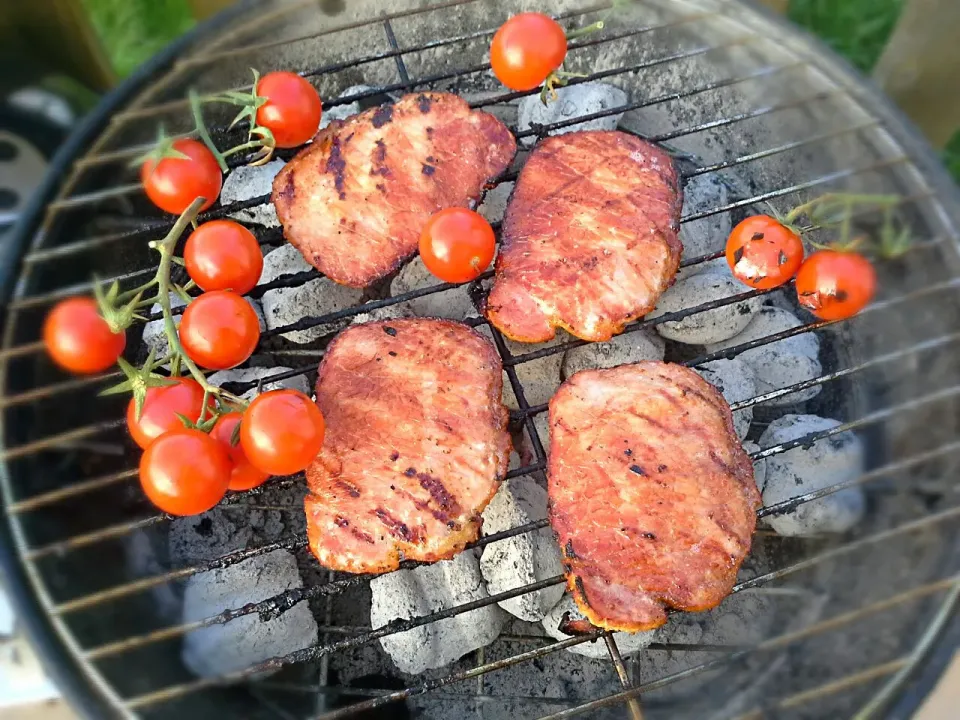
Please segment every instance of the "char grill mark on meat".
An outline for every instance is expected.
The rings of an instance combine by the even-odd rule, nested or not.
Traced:
[[[391,273],[416,252],[422,227],[433,213],[448,207],[474,205],[487,183],[506,171],[516,152],[516,142],[509,130],[494,116],[473,109],[462,99],[446,93],[422,93],[403,97],[395,105],[385,105],[329,125],[279,172],[273,183],[272,199],[287,238],[313,266],[337,283],[362,288]]]
[[[749,550],[760,499],[753,477],[752,464],[736,436],[729,407],[717,391],[690,369],[666,363],[646,362],[604,370],[583,371],[567,379],[550,402],[550,451],[548,468],[551,524],[559,538],[569,587],[584,615],[596,626],[612,630],[642,631],[664,624],[667,607],[698,612],[717,606],[732,589],[740,565]]]
[[[486,302],[486,315],[506,336],[525,343],[551,340],[558,326],[588,341],[605,341],[623,330],[625,324],[653,310],[661,293],[672,284],[678,269],[682,247],[678,235],[682,198],[677,171],[669,155],[655,146],[626,133],[614,131],[588,131],[547,138],[536,147],[521,172],[504,218],[501,250],[496,263],[496,279]]]
[[[403,558],[430,561],[450,558],[479,536],[480,514],[495,493],[507,470],[510,441],[506,429],[508,414],[501,402],[502,364],[490,341],[464,325],[452,321],[416,318],[369,323],[348,328],[331,343],[320,366],[316,388],[317,402],[328,424],[322,452],[307,471],[308,494],[305,500],[309,546],[323,566],[351,572],[383,572],[396,569]]]

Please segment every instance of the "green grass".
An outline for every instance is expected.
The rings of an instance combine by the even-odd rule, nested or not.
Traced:
[[[894,26],[902,8],[903,0],[791,0],[789,8],[789,18],[814,33],[863,72],[869,72],[877,60]]]
[[[193,25],[193,20],[186,0],[82,0],[90,15],[92,22],[117,73],[121,78],[127,76],[136,68]]]

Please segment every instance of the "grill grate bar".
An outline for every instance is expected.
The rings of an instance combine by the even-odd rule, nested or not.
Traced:
[[[122,427],[125,421],[121,419],[101,422],[85,426],[10,448],[0,449],[0,460],[5,461],[19,458],[45,450],[60,448],[67,446],[73,442],[95,435],[106,430]]]
[[[633,686],[613,635],[607,632],[603,637],[607,650],[617,675],[622,687],[629,690]],[[643,716],[638,697],[631,697],[627,702],[631,720],[643,720]]]
[[[514,130],[514,134],[517,139],[532,137],[544,137],[547,133],[589,121],[690,97],[700,94],[775,75],[806,66],[801,60],[781,65],[764,67],[746,74],[708,83],[696,88],[673,92],[641,101],[606,109],[569,119],[535,126],[527,130]],[[50,204],[49,208],[58,209],[74,208],[100,201],[109,197],[130,194],[143,188],[138,182],[119,186],[110,190],[73,195]],[[406,68],[401,56],[397,54],[396,59],[401,77],[409,84]],[[385,25],[391,44],[396,44],[392,29]],[[864,124],[868,126],[877,124],[877,122]],[[725,46],[716,46],[710,49],[717,49]]]
[[[490,70],[489,62],[414,80],[406,80],[346,96],[327,99],[324,104],[327,108],[348,104],[391,92],[410,90],[444,80],[449,80]],[[404,55],[475,39],[484,35],[493,35],[497,28],[404,49],[397,49],[365,57],[355,61],[335,63],[299,73],[302,77],[312,77],[391,58],[400,58]],[[607,33],[599,37],[568,44],[568,51],[604,44],[639,35],[667,29],[709,17],[709,13],[695,13],[660,24],[645,26],[618,33]],[[189,107],[188,99],[183,98],[119,114],[113,120],[123,122],[135,113],[141,116]],[[88,165],[135,157],[134,148],[111,151],[87,158],[84,164]],[[611,7],[607,4],[590,9],[559,15],[557,19],[569,19]],[[221,136],[226,133],[226,128],[215,127],[210,129],[213,136]],[[251,90],[252,84],[245,84],[231,89],[242,91]],[[533,93],[510,93],[522,98]],[[194,133],[186,133],[184,137],[191,137]],[[396,16],[385,16],[390,20]],[[494,97],[495,102],[502,101]]]
[[[783,634],[762,642],[748,649],[732,653],[724,658],[718,658],[650,682],[638,687],[584,704],[540,719],[541,720],[558,720],[575,716],[587,711],[618,704],[630,697],[666,686],[678,681],[701,674],[706,671],[726,665],[756,652],[763,652],[789,646],[801,640],[830,631],[874,614],[897,607],[906,602],[923,598],[948,589],[957,582],[957,578],[948,578],[909,590],[894,596],[820,622],[794,632]]]
[[[861,123],[811,136],[802,140],[786,143],[756,152],[746,154],[736,158],[697,168],[681,175],[686,179],[718,171],[726,170],[739,165],[785,153],[793,150],[802,149],[810,145],[879,127],[879,121],[875,120]]]
[[[604,110],[577,118],[546,124],[536,129],[513,132],[518,139],[543,134],[549,130],[562,128],[592,119],[607,117],[617,113],[675,100],[802,66],[803,62],[795,62],[781,66],[768,67],[742,77],[717,82],[692,90],[667,94],[655,99]],[[406,89],[489,69],[489,63],[462,71],[450,72],[411,82],[407,78],[400,82],[326,102],[327,107],[345,104],[399,89]],[[747,40],[740,38],[728,43],[714,46],[706,46],[649,61],[633,68],[607,70],[567,83],[575,84],[618,75],[661,64],[696,57],[715,50],[726,49],[744,44]],[[72,209],[110,197],[129,194],[141,189],[140,183],[128,183],[116,188],[74,195],[49,204],[48,211]],[[655,27],[572,45],[570,49],[608,42],[662,27]],[[406,70],[401,55],[396,55],[397,67],[404,67],[400,77],[405,78]],[[495,103],[487,100],[475,102],[472,107],[486,107]],[[215,128],[210,131],[215,135],[223,135],[225,130]],[[510,94],[522,97],[534,94],[528,91]],[[238,166],[244,161],[237,161]]]
[[[85,656],[91,659],[98,659],[137,648],[152,643],[177,637],[195,629],[224,623],[241,616],[250,614],[275,613],[305,599],[339,594],[348,588],[373,578],[369,575],[359,575],[325,584],[291,590],[257,603],[248,604],[238,609],[228,609],[216,615],[194,622],[166,628],[150,633],[103,645],[86,651]],[[800,504],[817,499],[856,485],[862,485],[880,478],[919,466],[926,462],[947,456],[960,450],[960,441],[955,441],[926,452],[867,471],[857,478],[812,492],[760,509],[757,514],[759,518],[788,511]],[[474,548],[547,527],[549,521],[544,519],[484,537],[467,547]],[[221,567],[232,563],[230,555],[220,558]],[[66,613],[69,609],[61,605],[54,609],[55,613]],[[415,567],[422,563],[405,563],[404,567]],[[209,568],[202,567],[192,569],[198,573]],[[96,603],[88,602],[83,607],[88,607]],[[305,546],[305,542],[300,542],[299,547]],[[290,549],[295,549],[299,546],[294,544]]]
[[[261,673],[273,671],[290,664],[313,661],[322,656],[370,643],[388,635],[405,631],[506,599],[564,582],[563,576],[557,576],[518,589],[507,591],[418,618],[404,621],[395,620],[380,628],[326,645],[314,646],[263,662],[245,669],[218,677],[196,680],[170,686],[164,689],[135,697],[125,701],[128,708],[135,709],[185,695],[209,687],[250,678]],[[781,569],[737,584],[731,594],[762,585],[863,547],[960,516],[960,507],[954,507],[895,527],[820,553],[812,557]],[[783,638],[800,639],[810,634],[811,630],[807,629],[784,635],[742,652],[747,653],[759,648],[768,649],[774,641],[784,642]],[[609,697],[623,699],[654,689],[657,683],[664,683],[662,679]],[[913,589],[897,597],[913,597],[925,590],[929,591],[930,586]],[[859,617],[866,611],[862,608],[848,615]],[[840,620],[836,617],[831,623],[818,623],[829,628]],[[893,601],[888,600],[875,604],[880,607]],[[734,652],[730,658],[739,654]]]
[[[72,498],[78,495],[101,489],[128,479],[136,478],[138,474],[138,469],[131,469],[89,479],[73,485],[33,496],[10,503],[7,508],[8,514],[15,514],[33,511],[38,508]]]
[[[517,139],[532,137],[545,137],[547,133],[597,119],[601,119],[617,114],[691,97],[715,90],[758,79],[769,77],[795,69],[805,67],[803,62],[797,61],[785,64],[764,67],[746,74],[708,83],[695,88],[667,93],[642,101],[622,105],[548,124],[539,124],[526,130],[518,130],[514,133]]]
[[[715,208],[688,215],[682,218],[682,222],[689,222],[710,217],[737,209],[753,205],[823,185],[859,174],[878,170],[909,161],[909,157],[905,155],[892,158],[888,158],[860,168],[847,168],[830,173],[808,181],[797,183],[791,186],[763,193]]]
[[[826,695],[837,693],[892,674],[903,668],[908,664],[909,656],[905,656],[889,662],[876,665],[869,668],[820,685],[811,689],[789,695],[766,709],[756,709],[748,713],[738,716],[735,720],[763,720],[765,714],[771,710],[783,711],[798,707],[811,700],[818,699]]]
[[[41,262],[98,247],[116,241],[133,239],[166,232],[172,225],[172,221],[160,221],[132,231],[95,237],[51,248],[35,250],[26,256],[25,262],[32,263]],[[838,90],[810,95],[800,100],[766,106],[749,112],[716,120],[657,136],[647,138],[654,142],[673,139],[723,125],[727,125],[815,102],[842,94]],[[227,204],[201,214],[199,222],[225,216],[238,210],[269,203],[269,194],[245,200]],[[556,126],[561,127],[571,121],[559,121],[554,123],[546,124],[540,128],[540,132],[548,132]],[[617,107],[590,116],[603,117],[619,112]],[[728,166],[750,161],[749,155],[744,159]],[[278,228],[265,231],[271,235],[275,232],[279,235]],[[582,118],[576,118],[577,122],[582,122]],[[768,67],[763,73],[771,72]],[[667,99],[676,99],[675,95]],[[649,103],[639,105],[645,107]],[[508,179],[506,175],[501,181]]]
[[[345,31],[357,29],[376,24],[384,19],[398,19],[431,11],[473,3],[478,0],[451,0],[445,2],[383,15],[366,20],[330,28],[302,39],[305,40]],[[189,102],[185,97],[153,105],[128,109],[117,112],[111,119],[111,124],[115,126],[121,125],[132,119],[141,119],[174,109],[189,107]],[[234,87],[229,89],[242,91],[252,89],[251,83]],[[297,42],[296,38],[282,43]],[[301,75],[308,76],[301,71]]]
[[[853,366],[832,372],[810,380],[803,381],[741,401],[729,404],[732,412],[759,404],[862,371],[871,367],[903,358],[916,353],[940,348],[960,340],[960,333],[951,333],[898,350],[881,355]],[[842,321],[819,321],[760,338],[761,345],[837,324]],[[697,367],[718,358],[719,353],[711,353],[680,363],[687,367]],[[752,344],[758,341],[750,341],[718,352],[732,352],[734,356],[757,346]],[[535,415],[548,411],[548,402],[528,408],[525,413]],[[522,411],[512,411],[513,416],[522,416]]]
[[[732,357],[745,350],[750,349],[794,335],[819,329],[835,322],[831,321],[819,321],[768,336],[709,354],[695,360],[694,365],[712,360]],[[960,287],[960,279],[955,278],[945,281],[929,285],[896,298],[875,302],[865,308],[860,315],[881,310],[937,292],[954,290]],[[574,340],[515,356],[511,361],[516,364],[527,362],[588,344],[582,340]],[[632,332],[669,320],[680,319],[694,313],[680,311],[649,320],[641,320],[627,325],[621,334]],[[698,311],[716,308],[768,293],[773,291],[753,291],[735,295],[698,306]]]
[[[920,343],[864,362],[854,367],[836,371],[811,380],[805,381],[746,400],[731,406],[735,410],[789,394],[885,362],[913,353],[937,348],[955,340],[957,335],[951,334]],[[750,349],[832,325],[838,321],[819,321],[776,333],[687,361],[684,365],[695,366],[717,359],[730,358]],[[960,279],[954,279],[940,284],[931,285],[900,297],[875,303],[867,307],[863,312],[880,310],[939,291],[953,289],[960,286]],[[87,544],[87,538],[99,534],[92,533],[35,549],[31,553],[46,554],[50,552],[62,552],[68,548]],[[545,468],[545,462],[539,460],[536,465],[516,469],[508,473],[507,478],[528,474]],[[523,418],[544,412],[547,408],[547,403],[513,412],[515,418]],[[265,381],[274,381],[312,371],[312,366],[302,369],[294,369],[268,377]],[[255,383],[235,383],[238,388],[254,387]],[[510,363],[504,362],[505,368],[516,363],[516,358],[511,358]],[[59,442],[55,437],[42,441],[55,444]],[[56,495],[62,492],[72,493],[69,488],[52,492]],[[637,325],[627,328],[625,332],[637,329]],[[40,499],[37,504],[46,504],[47,501]],[[539,351],[527,355],[538,355]],[[109,427],[117,427],[116,422]],[[92,428],[80,428],[87,431]]]
[[[141,191],[143,186],[140,182],[134,182],[118,185],[100,190],[83,193],[56,200],[48,204],[47,210],[60,210],[69,209],[114,198],[129,195]]]

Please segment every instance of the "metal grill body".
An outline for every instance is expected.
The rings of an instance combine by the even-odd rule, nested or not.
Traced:
[[[843,717],[887,689],[907,707],[919,696],[901,693],[910,678],[933,678],[928,653],[957,596],[957,416],[960,381],[957,368],[960,199],[926,148],[886,105],[822,49],[771,19],[730,0],[644,0],[618,12],[602,32],[572,42],[566,69],[622,88],[628,104],[598,112],[593,119],[624,112],[619,128],[665,144],[676,155],[685,183],[719,177],[726,201],[685,205],[682,231],[715,233],[712,252],[682,259],[687,269],[721,257],[724,239],[713,230],[724,215],[735,221],[772,203],[783,209],[827,190],[899,194],[898,214],[918,241],[905,258],[879,266],[881,292],[875,304],[848,323],[818,322],[717,352],[671,346],[667,359],[696,366],[789,336],[817,333],[824,375],[735,405],[755,408],[751,439],[785,410],[766,403],[805,387],[822,387],[816,398],[789,410],[840,419],[841,427],[753,453],[758,460],[855,430],[868,449],[867,472],[856,480],[761,509],[761,519],[856,484],[868,497],[867,517],[849,534],[785,539],[761,527],[732,598],[695,621],[730,628],[723,642],[686,642],[678,632],[625,659],[602,634],[555,643],[531,623],[510,622],[496,642],[446,667],[413,677],[397,673],[379,646],[378,638],[505,599],[499,596],[372,631],[369,622],[369,578],[333,574],[319,568],[305,547],[301,477],[276,478],[259,490],[228,497],[211,516],[245,530],[234,547],[210,537],[211,519],[175,520],[152,511],[137,487],[135,453],[123,430],[121,401],[95,397],[108,378],[69,379],[49,366],[37,343],[45,310],[59,297],[89,290],[91,274],[139,283],[154,271],[147,242],[171,226],[148,207],[127,161],[151,141],[160,122],[172,133],[190,131],[185,88],[212,91],[245,86],[250,68],[299,70],[318,87],[327,110],[356,101],[364,108],[420,88],[454,91],[517,129],[517,103],[526,93],[508,93],[490,74],[486,54],[493,32],[510,14],[544,7],[528,2],[291,2],[250,5],[215,23],[146,69],[102,111],[63,157],[45,200],[19,232],[28,243],[7,310],[2,360],[4,437],[2,489],[11,557],[24,587],[50,621],[36,627],[91,712],[150,717],[342,717],[363,711],[420,712],[426,717],[621,717],[641,704],[646,718]],[[180,662],[180,642],[192,630],[243,616],[276,617],[305,600],[321,628],[319,645],[220,678],[198,681]],[[286,365],[313,383],[317,364],[335,329],[369,313],[412,307],[419,300],[460,305],[489,286],[489,272],[472,288],[430,285],[391,295],[389,282],[375,286],[355,305],[266,332],[251,365]],[[305,587],[184,625],[175,611],[188,578],[282,548],[295,552]],[[528,370],[582,343],[571,339],[538,347],[508,343],[473,312],[467,321],[492,337],[503,359],[514,428],[530,452],[508,475],[541,477],[546,464],[545,399],[529,396]],[[628,326],[629,333],[759,295],[774,307],[795,308],[787,289],[750,291]],[[608,10],[607,5],[568,0],[547,8],[570,27],[588,25]],[[608,643],[609,660],[587,660],[565,649],[581,642]],[[311,272],[279,277],[250,294],[301,285],[319,276]],[[281,333],[322,326],[332,331],[306,345],[288,342]],[[524,146],[580,118],[515,133]],[[476,548],[546,526],[544,520],[481,539]],[[259,197],[206,212],[211,219],[268,202]],[[262,245],[282,244],[280,231],[252,226]],[[217,140],[230,141],[226,114],[212,122]],[[512,596],[562,582],[559,576],[506,594]],[[514,180],[524,153],[504,180]],[[857,217],[867,230],[877,217]]]

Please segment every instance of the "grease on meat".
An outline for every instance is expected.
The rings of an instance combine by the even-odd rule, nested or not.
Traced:
[[[606,629],[632,632],[653,629],[667,622],[666,608],[700,612],[718,605],[733,587],[740,565],[749,551],[760,499],[753,477],[752,465],[734,431],[730,409],[717,390],[691,370],[674,364],[643,362],[610,369],[581,371],[565,381],[550,403],[550,446],[549,467],[550,520],[561,545],[568,584],[579,607],[592,624]]]
[[[323,566],[350,572],[383,572],[396,569],[402,559],[433,561],[450,558],[479,536],[481,512],[493,497],[507,471],[510,442],[506,429],[507,413],[501,402],[502,364],[491,342],[466,326],[452,321],[416,318],[369,323],[348,328],[331,343],[319,370],[315,397],[328,425],[321,453],[307,471],[308,494],[305,500],[309,546]]]
[[[394,271],[417,250],[420,233],[429,216],[446,207],[474,205],[486,183],[506,170],[516,153],[516,141],[510,132],[495,116],[471,109],[465,101],[447,93],[421,93],[402,97],[397,103],[371,109],[344,121],[334,121],[280,171],[274,180],[272,198],[287,240],[300,251],[308,262],[337,283],[362,288]]]
[[[553,337],[558,326],[587,341],[604,341],[621,332],[625,324],[653,310],[661,293],[672,283],[678,269],[682,247],[678,234],[682,195],[673,161],[663,150],[629,134],[615,131],[588,131],[551,137],[537,145],[520,174],[504,220],[502,250],[497,259],[495,281],[486,303],[486,317],[508,337],[521,342],[545,342]]]

